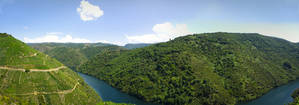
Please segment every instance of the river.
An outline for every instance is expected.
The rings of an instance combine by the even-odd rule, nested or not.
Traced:
[[[79,73],[84,79],[91,87],[95,89],[96,92],[100,95],[104,102],[105,101],[110,101],[118,103],[129,103],[139,105],[156,105],[158,104],[154,104],[146,102],[145,102],[127,94],[123,93],[116,89],[112,87],[103,81],[91,76],[80,73]],[[255,100],[244,103],[238,104],[239,105],[284,105],[292,101],[291,93],[297,88],[299,88],[299,80],[297,80],[295,81],[289,82],[288,84],[275,88],[270,91],[266,94]]]
[[[294,80],[296,81],[289,82],[289,83],[275,88],[271,90],[267,93],[259,98],[255,100],[250,101],[245,103],[239,104],[237,105],[286,105],[293,100],[291,96],[292,92],[297,88],[299,88],[299,80]]]
[[[93,88],[94,88],[96,92],[100,95],[103,101],[111,101],[117,103],[128,103],[138,105],[159,105],[157,104],[156,104],[145,102],[136,98],[136,97],[131,96],[120,91],[115,88],[112,87],[103,81],[91,76],[85,74],[79,73],[78,73],[85,81],[85,82]]]

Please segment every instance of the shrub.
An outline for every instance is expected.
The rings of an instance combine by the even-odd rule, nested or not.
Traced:
[[[25,69],[26,74],[27,73],[30,72],[30,69]]]

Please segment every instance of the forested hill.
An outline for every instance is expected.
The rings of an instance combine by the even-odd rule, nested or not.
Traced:
[[[24,43],[16,39],[10,35],[4,33],[0,33],[0,104],[3,105],[94,105],[102,101],[94,90],[86,84],[82,78],[76,73],[71,70],[56,60],[30,47]]]
[[[249,33],[205,33],[185,36],[177,38],[168,42],[151,45],[147,47],[135,49],[127,51],[118,51],[104,52],[93,58],[81,66],[79,70],[84,73],[90,74],[107,82],[114,87],[118,88],[124,92],[134,95],[146,101],[168,104],[172,105],[177,104],[192,104],[225,105],[235,104],[240,101],[246,101],[254,99],[260,96],[275,87],[296,79],[299,75],[299,47],[297,44],[278,38],[264,36],[259,34]]]
[[[124,47],[128,49],[132,49],[145,47],[150,45],[152,44],[146,43],[138,43],[136,44],[126,44]]]
[[[29,45],[38,50],[56,59],[64,64],[70,68],[74,70],[77,70],[78,67],[89,59],[93,57],[103,51],[112,50],[125,50],[125,48],[118,46],[110,44],[98,43],[29,43]]]

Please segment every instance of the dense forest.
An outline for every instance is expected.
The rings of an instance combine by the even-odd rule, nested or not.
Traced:
[[[293,97],[293,102],[289,103],[289,105],[298,105],[299,103],[299,88],[297,88],[291,95],[292,99]]]
[[[295,80],[299,75],[299,45],[285,40],[253,33],[226,33],[220,32],[218,33],[211,33],[197,34],[180,37],[170,41],[163,43],[154,44],[143,48],[139,48],[130,50],[106,51],[102,52],[79,67],[79,71],[96,77],[103,80],[122,91],[138,97],[143,100],[148,101],[172,105],[179,104],[228,105],[232,105],[242,101],[246,101],[254,99],[262,95],[271,89],[286,83],[291,80]]]
[[[119,46],[110,44],[102,43],[28,43],[28,45],[29,45],[37,50],[38,50],[54,58],[63,63],[63,64],[76,71],[80,65],[84,63],[98,54],[102,52],[113,51],[117,51],[131,49],[140,48],[145,47],[151,45],[149,44],[142,43],[138,44],[127,44],[124,46]]]
[[[77,70],[79,66],[99,53],[110,50],[125,50],[126,48],[114,45],[101,43],[29,43],[29,45],[38,50],[56,59],[73,70]]]
[[[124,46],[123,47],[128,49],[132,49],[145,47],[150,45],[152,44],[144,43],[139,43],[135,44],[127,44]]]

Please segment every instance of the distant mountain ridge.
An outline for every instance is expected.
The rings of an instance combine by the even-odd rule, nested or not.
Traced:
[[[101,52],[108,50],[125,50],[125,48],[118,46],[110,44],[98,43],[29,43],[29,45],[37,50],[38,50],[56,59],[64,64],[74,70],[77,70],[79,66],[85,62]]]
[[[275,87],[286,83],[291,80],[295,80],[299,75],[299,45],[279,38],[269,37],[253,33],[228,33],[220,32],[218,33],[209,33],[190,35],[177,38],[168,42],[155,44],[142,48],[124,51],[103,52],[85,63],[78,70],[83,73],[89,74],[106,81],[106,82],[122,91],[138,97],[144,100],[159,103],[175,105],[185,104],[204,105],[232,105],[238,102],[252,100],[262,95]]]
[[[128,49],[140,48],[145,47],[150,45],[152,44],[146,43],[136,43],[138,44],[128,43],[130,44],[126,44],[124,47]]]

